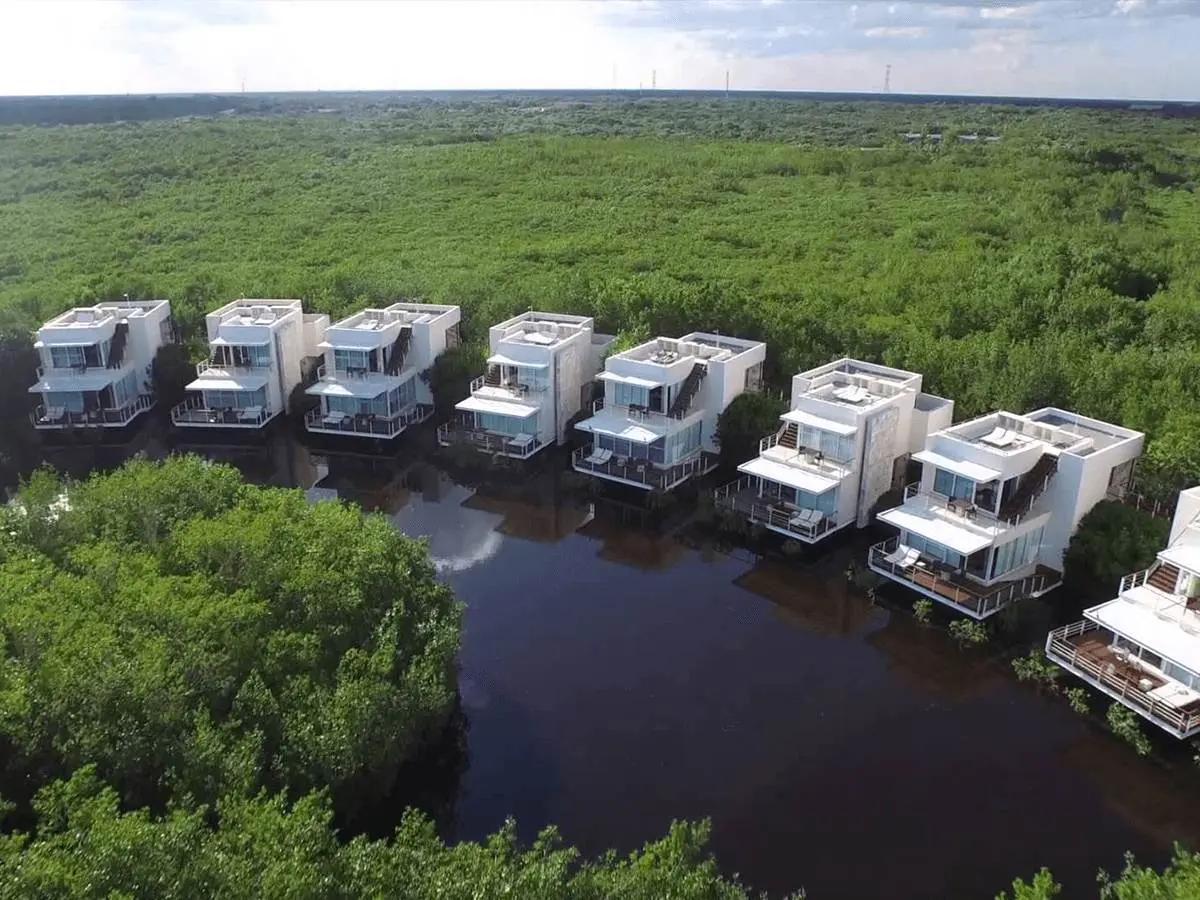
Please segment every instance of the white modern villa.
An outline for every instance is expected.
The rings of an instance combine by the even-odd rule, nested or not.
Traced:
[[[399,301],[384,308],[363,310],[330,326],[318,348],[324,351],[324,362],[318,370],[316,382],[305,393],[319,398],[319,406],[306,414],[305,423],[308,432],[389,439],[400,435],[407,427],[427,420],[434,412],[434,401],[428,382],[420,376],[445,349],[459,345],[460,307]]]
[[[582,473],[648,490],[669,490],[717,466],[715,439],[717,419],[732,400],[743,392],[760,390],[766,346],[760,342],[695,331],[678,339],[661,337],[608,358],[599,377],[604,383],[604,397],[593,404],[593,416],[577,424],[577,429],[591,436],[591,443],[575,451],[572,460],[573,467]]]
[[[593,320],[589,317],[530,311],[489,328],[489,355],[486,372],[472,383],[470,396],[456,404],[456,417],[438,428],[438,442],[444,446],[463,443],[493,455],[525,460],[544,448],[564,440],[568,422],[581,408],[613,337],[594,333]]]
[[[738,466],[741,478],[715,492],[716,504],[784,536],[813,544],[846,527],[866,527],[875,502],[896,484],[901,484],[910,455],[924,447],[928,435],[951,424],[954,402],[922,392],[922,375],[880,365],[844,358],[793,376],[790,410],[782,415],[779,431],[761,440],[759,456]]]
[[[28,392],[41,395],[42,403],[31,413],[34,426],[45,431],[79,427],[121,428],[153,406],[152,382],[154,358],[160,346],[173,340],[168,300],[103,302],[92,306],[72,308],[44,324],[37,332],[35,346],[41,359],[36,382]]]
[[[303,381],[305,359],[318,356],[329,321],[327,314],[304,314],[300,299],[238,299],[205,316],[210,357],[197,365],[197,378],[186,386],[190,397],[172,409],[172,422],[179,427],[257,430],[287,410],[291,392]]]
[[[1052,407],[1021,415],[1001,411],[931,433],[924,450],[913,457],[922,463],[922,480],[905,488],[903,504],[879,514],[878,519],[899,529],[899,535],[870,549],[869,568],[979,621],[1022,598],[1044,594],[1061,583],[1062,556],[1081,518],[1110,491],[1118,492],[1126,486],[1143,445],[1143,434]]]
[[[1200,486],[1181,493],[1175,512],[1168,545],[1147,570],[1124,576],[1116,598],[1084,611],[1083,620],[1050,632],[1045,646],[1048,658],[1177,738],[1190,738],[1200,733]]]

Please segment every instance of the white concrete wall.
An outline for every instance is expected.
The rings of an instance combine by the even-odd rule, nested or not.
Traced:
[[[1169,543],[1173,543],[1177,540],[1187,527],[1191,523],[1200,515],[1200,487],[1194,487],[1181,492],[1172,523]]]
[[[953,401],[922,393],[915,398],[910,423],[906,452],[910,454],[915,453],[925,448],[929,435],[935,432],[951,426],[953,419]],[[931,409],[920,409],[922,399],[929,405],[937,404]]]

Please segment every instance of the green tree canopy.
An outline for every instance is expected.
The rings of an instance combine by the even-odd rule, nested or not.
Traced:
[[[342,788],[363,775],[384,778],[440,729],[455,701],[454,665],[461,611],[446,587],[438,582],[422,545],[401,535],[387,520],[335,502],[308,504],[300,493],[243,485],[235,470],[190,458],[176,458],[160,465],[135,461],[115,473],[72,485],[41,474],[27,485],[6,515],[0,554],[0,628],[6,648],[0,678],[0,731],[9,742],[5,778],[64,776],[90,763],[127,803],[159,807],[169,799],[214,803],[220,796],[268,787],[296,796],[327,786],[339,800]]]

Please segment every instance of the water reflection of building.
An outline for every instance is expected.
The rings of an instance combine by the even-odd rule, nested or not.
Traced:
[[[482,488],[463,502],[464,507],[504,516],[495,530],[504,536],[533,542],[555,543],[564,539],[592,520],[594,514],[591,504],[565,503],[556,497],[533,497],[525,495],[507,495]]]
[[[608,561],[648,571],[659,571],[667,569],[684,559],[691,549],[676,537],[673,529],[664,527],[660,517],[640,506],[601,497],[594,505],[594,516],[577,531],[580,535],[600,541],[602,545],[598,555]]]
[[[1191,848],[1200,847],[1200,819],[1195,814],[1200,805],[1200,788],[1194,771],[1177,772],[1145,760],[1136,763],[1129,747],[1110,734],[1090,728],[1084,736],[1068,745],[1065,751],[1066,760],[1094,782],[1108,804],[1123,818],[1163,847],[1168,847],[1176,840]]]
[[[313,456],[305,447],[284,434],[279,434],[264,442],[244,444],[240,443],[220,444],[207,442],[199,443],[176,442],[171,449],[173,453],[192,453],[215,462],[231,465],[239,471],[245,480],[253,484],[308,490],[326,475],[321,458]]]
[[[886,657],[891,669],[923,690],[947,700],[960,701],[970,698],[999,678],[996,668],[973,654],[959,650],[948,635],[940,629],[924,626],[909,615],[892,613],[886,625],[868,634],[865,641]]]
[[[751,568],[734,580],[734,584],[774,603],[781,617],[807,631],[822,635],[847,636],[858,633],[871,618],[875,608],[862,591],[848,582],[844,574],[826,567],[819,571],[798,572],[794,563],[762,556]]]

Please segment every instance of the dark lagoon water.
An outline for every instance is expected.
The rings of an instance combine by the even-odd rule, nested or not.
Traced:
[[[551,466],[525,477],[510,471],[475,487],[425,461],[425,437],[413,434],[391,459],[312,453],[288,436],[254,449],[205,444],[189,448],[238,466],[253,482],[327,491],[386,514],[407,534],[427,537],[436,566],[466,605],[460,688],[466,723],[466,760],[450,794],[452,836],[481,839],[513,815],[526,838],[551,823],[586,854],[631,849],[664,833],[672,819],[711,817],[712,847],[725,869],[775,896],[803,886],[812,898],[986,898],[1046,864],[1068,885],[1067,897],[1094,897],[1097,869],[1118,870],[1127,849],[1149,864],[1163,865],[1175,838],[1200,847],[1200,791],[1192,770],[1137,759],[1131,750],[1066,707],[1016,681],[1002,652],[962,652],[939,630],[921,627],[884,593],[877,604],[843,574],[848,562],[863,559],[865,544],[853,537],[808,560],[777,559],[694,539],[688,527],[607,495],[580,500]],[[49,462],[77,473],[118,465],[130,451],[162,456],[167,445],[150,436],[124,448],[75,449],[48,454]]]

